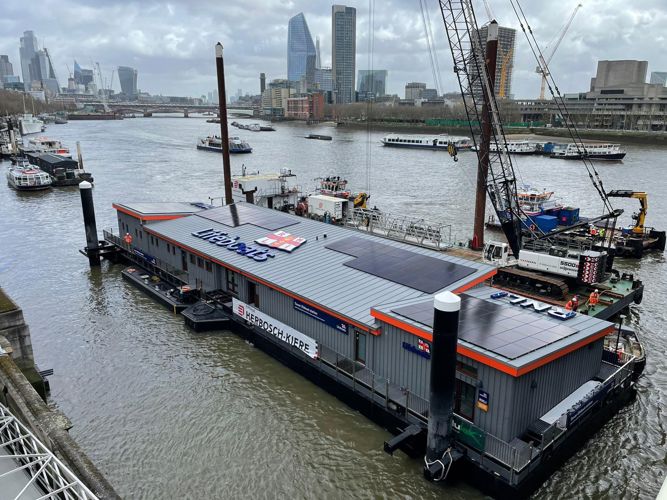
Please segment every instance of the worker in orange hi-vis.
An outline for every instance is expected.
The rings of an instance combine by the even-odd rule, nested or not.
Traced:
[[[129,245],[131,245],[132,241],[132,236],[127,232],[123,239]]]
[[[566,304],[565,309],[569,311],[576,311],[578,307],[579,303],[577,295],[574,295]]]
[[[589,299],[589,305],[593,306],[599,303],[599,293],[598,289],[596,289],[590,294]]]

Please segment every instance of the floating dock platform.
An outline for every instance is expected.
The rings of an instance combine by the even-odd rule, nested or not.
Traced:
[[[440,252],[396,242],[245,203],[215,208],[185,209],[182,204],[116,203],[120,234],[135,235],[130,245],[120,243],[120,237],[109,234],[107,239],[134,259],[144,255],[148,265],[179,274],[179,279],[206,294],[226,294],[214,312],[227,313],[228,327],[397,435],[385,444],[387,451],[401,449],[412,455],[423,454],[433,407],[441,402],[431,391],[432,372],[441,366],[432,361],[437,345],[433,328],[434,298],[452,292],[461,298],[461,310],[455,325],[458,334],[454,347],[451,428],[447,435],[451,443],[452,475],[464,477],[471,470],[474,484],[497,495],[522,496],[533,490],[561,463],[633,396],[634,357],[624,353],[620,364],[603,361],[604,337],[614,330],[614,324],[586,314],[565,315],[555,307],[524,298],[518,301],[484,284],[497,272],[494,267]],[[126,276],[163,302],[166,292],[149,286],[139,271]]]

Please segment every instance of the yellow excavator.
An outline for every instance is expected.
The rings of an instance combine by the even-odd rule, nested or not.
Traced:
[[[626,190],[612,190],[607,193],[607,197],[630,198],[638,199],[640,203],[640,210],[632,215],[634,225],[627,230],[623,230],[621,235],[616,242],[616,254],[624,256],[640,258],[645,250],[654,249],[665,251],[666,235],[665,231],[658,231],[653,228],[646,228],[645,224],[648,208],[648,196],[646,192]]]

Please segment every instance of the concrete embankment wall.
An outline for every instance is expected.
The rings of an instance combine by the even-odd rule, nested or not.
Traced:
[[[667,145],[667,133],[661,132],[632,131],[597,129],[578,129],[579,136],[584,140],[620,143],[652,144],[657,145]],[[373,132],[420,134],[437,134],[448,133],[452,135],[461,135],[466,136],[470,134],[469,127],[457,127],[429,126],[423,123],[389,122],[371,122],[370,127]],[[559,142],[572,142],[568,130],[564,128],[549,128],[503,127],[507,136],[514,136],[518,139],[528,135],[545,136],[545,140],[560,138],[565,139]],[[341,128],[366,129],[370,126],[365,121],[347,121],[340,124]]]
[[[612,130],[592,129],[578,129],[578,133],[581,138],[600,141],[606,141],[616,143],[631,143],[644,144],[667,145],[667,133],[659,132],[635,131]],[[567,138],[568,140],[562,142],[571,142],[569,132],[564,128],[533,128],[528,131],[533,134]]]
[[[0,346],[7,354],[0,354],[0,401],[49,449],[92,491],[101,499],[120,499],[110,484],[67,431],[73,426],[68,418],[57,410],[50,408],[38,394],[21,370],[18,365],[32,365],[32,352],[28,327],[24,324],[22,310],[0,289]]]

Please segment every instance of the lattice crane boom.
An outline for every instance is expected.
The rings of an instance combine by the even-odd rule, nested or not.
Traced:
[[[460,88],[473,142],[477,151],[479,165],[483,163],[482,153],[478,145],[479,127],[483,119],[491,121],[491,141],[500,146],[489,152],[486,191],[493,205],[499,221],[514,255],[518,257],[522,238],[520,212],[517,194],[515,173],[508,150],[506,138],[498,110],[494,89],[494,83],[490,81],[484,58],[484,52],[471,0],[439,0],[440,7],[452,55],[454,66]],[[482,111],[484,103],[487,116]]]

